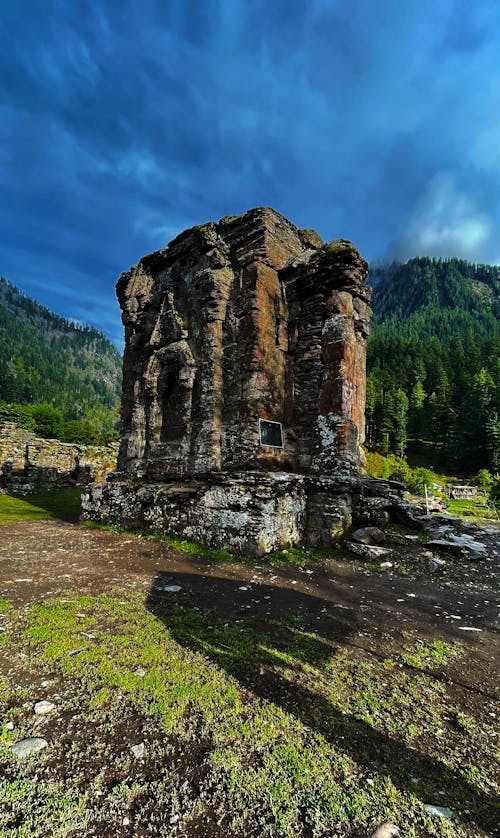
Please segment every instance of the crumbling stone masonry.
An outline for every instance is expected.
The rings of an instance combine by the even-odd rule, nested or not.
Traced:
[[[370,320],[370,289],[362,284],[369,268],[352,243],[340,239],[325,244],[315,231],[298,229],[272,209],[262,208],[186,230],[163,249],[146,257],[118,279],[117,290],[125,328],[122,422],[123,430],[117,470],[104,485],[91,487],[84,502],[85,517],[177,533],[241,552],[257,555],[290,544],[312,543],[329,544],[352,523],[353,497],[367,494],[358,479],[364,430],[366,344]]]
[[[114,446],[90,446],[65,443],[58,440],[38,438],[30,431],[17,427],[12,423],[4,423],[0,428],[0,488],[23,491],[33,487],[47,487],[85,485],[92,482],[105,480],[107,475],[116,468],[117,451]]]

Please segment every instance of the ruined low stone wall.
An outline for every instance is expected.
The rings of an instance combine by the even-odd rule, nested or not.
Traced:
[[[0,488],[26,488],[30,486],[60,486],[83,485],[97,481],[105,480],[107,476],[116,466],[117,447],[112,446],[102,447],[64,443],[58,440],[37,438],[34,434],[11,423],[6,423],[0,427]]]
[[[353,525],[381,525],[404,514],[402,499],[402,485],[394,482],[350,477],[331,478],[307,476],[290,473],[247,473],[237,474],[213,474],[206,480],[148,483],[132,478],[123,481],[122,475],[110,476],[105,484],[89,486],[83,498],[83,519],[179,536],[245,555],[258,557],[272,551],[294,546],[329,547],[344,536]]]

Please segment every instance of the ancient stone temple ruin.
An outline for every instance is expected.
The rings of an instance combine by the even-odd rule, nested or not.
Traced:
[[[291,544],[329,544],[350,525],[359,497],[367,494],[359,473],[364,428],[366,343],[370,320],[370,289],[362,284],[369,268],[352,243],[341,239],[324,243],[316,232],[297,228],[272,209],[253,209],[241,216],[225,218],[184,231],[164,249],[145,257],[118,280],[117,289],[125,330],[121,445],[117,472],[89,490],[84,505],[85,517],[172,533],[255,556]]]

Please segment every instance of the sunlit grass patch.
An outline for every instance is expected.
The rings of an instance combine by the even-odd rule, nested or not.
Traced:
[[[23,495],[0,493],[0,523],[7,523],[17,521],[39,520],[48,519],[77,520],[79,516],[81,507],[81,496],[83,489],[79,487],[71,487],[67,488],[56,488],[38,489]]]
[[[486,519],[498,520],[498,516],[492,504],[489,505],[486,497],[479,497],[471,499],[451,499],[447,500],[447,512],[450,516],[465,518],[470,520],[477,519],[481,520]]]
[[[455,658],[463,654],[463,648],[457,643],[453,644],[440,640],[436,640],[428,642],[421,641],[407,647],[402,651],[400,656],[402,661],[408,666],[413,668],[422,670],[439,666],[443,666],[447,664]]]
[[[406,836],[477,836],[468,819],[485,816],[485,796],[490,790],[490,732],[481,721],[484,738],[478,741],[474,762],[468,754],[474,716],[452,705],[444,683],[432,673],[466,654],[466,647],[434,641],[404,647],[400,654],[380,658],[326,638],[306,628],[299,616],[255,625],[251,622],[231,623],[171,600],[144,601],[137,593],[92,596],[71,595],[31,607],[26,615],[9,614],[9,621],[18,621],[21,654],[28,654],[32,673],[48,669],[73,688],[71,713],[79,712],[93,731],[80,758],[78,741],[65,756],[54,733],[48,748],[38,758],[40,795],[21,782],[33,780],[30,773],[18,774],[8,761],[13,798],[19,793],[47,828],[46,791],[52,787],[61,811],[67,811],[69,824],[96,815],[98,803],[102,834],[120,832],[123,813],[145,826],[162,801],[166,821],[156,821],[158,834],[168,834],[169,812],[195,820],[202,800],[208,801],[215,821],[223,823],[228,835],[343,837],[355,838],[383,819],[403,823]],[[87,765],[97,747],[103,755],[101,769],[88,780],[94,797],[81,795],[71,759]],[[441,790],[458,816],[447,825],[426,815],[422,802],[441,802]],[[127,754],[129,745],[145,737],[148,765],[145,775]],[[185,756],[181,777],[171,771],[172,753]],[[60,764],[66,776],[47,779],[51,761]],[[138,733],[132,735],[123,713],[133,714]],[[9,838],[28,838],[14,826],[4,833]],[[195,772],[196,795],[185,779]],[[53,835],[61,827],[56,810],[53,816]],[[12,733],[6,730],[5,748],[9,749]],[[156,731],[151,741],[143,731]],[[26,829],[34,825],[30,814]]]
[[[48,838],[68,838],[76,834],[84,834],[88,821],[88,816],[85,809],[85,797],[75,789],[65,789],[63,783],[40,783],[35,779],[26,779],[15,781],[0,779],[0,825],[2,838]]]

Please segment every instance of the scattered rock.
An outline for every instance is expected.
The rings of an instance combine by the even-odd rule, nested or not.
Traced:
[[[145,750],[145,746],[143,742],[133,746],[131,746],[131,751],[135,758],[138,759],[143,759]]]
[[[456,556],[461,556],[463,553],[463,545],[459,544],[455,542],[443,539],[437,539],[428,541],[426,546],[430,548],[449,553]]]
[[[54,703],[46,700],[42,700],[35,703],[34,708],[34,713],[37,715],[44,715],[48,714],[54,710],[56,706]]]
[[[169,823],[172,825],[177,823],[179,819],[179,815],[177,814],[170,816]]]
[[[386,539],[385,533],[377,527],[363,527],[352,533],[351,538],[355,542],[367,545],[378,545],[384,543]]]
[[[141,667],[139,667],[132,673],[138,677],[143,677],[146,675],[146,671]]]
[[[429,563],[429,568],[431,572],[435,572],[437,570],[441,567],[442,567],[442,564],[435,561],[436,560],[431,560]]]
[[[446,818],[450,818],[450,819],[454,817],[454,812],[448,808],[444,807],[437,806],[429,804],[425,804],[424,808],[427,813],[432,816]]]
[[[476,561],[484,559],[485,557],[484,553],[476,552],[471,552],[467,557],[469,561]]]
[[[179,592],[182,588],[181,586],[177,585],[169,585],[165,586],[162,586],[161,589],[165,592],[170,592],[175,593]]]
[[[449,534],[449,540],[458,545],[462,546],[474,552],[481,553],[486,552],[487,548],[483,543],[475,540],[472,536],[464,534],[465,535],[461,535]]]
[[[372,833],[371,838],[399,838],[400,834],[399,828],[393,824],[389,822],[385,822],[376,828],[377,829]]]
[[[47,747],[48,743],[44,738],[36,737],[31,737],[19,741],[12,745],[12,752],[17,758],[22,759],[26,758],[31,755],[40,751]]]
[[[14,724],[12,721],[8,721],[5,725],[6,730],[11,731],[14,729]]]
[[[392,519],[403,526],[408,528],[414,531],[424,529],[424,522],[421,510],[418,506],[395,499],[390,510],[390,515]]]
[[[380,568],[384,569],[388,569],[393,567],[393,563],[388,561],[385,561],[380,564]]]
[[[380,558],[389,554],[391,551],[385,548],[372,545],[363,544],[352,542],[346,542],[346,546],[349,551],[365,559],[372,560]]]

